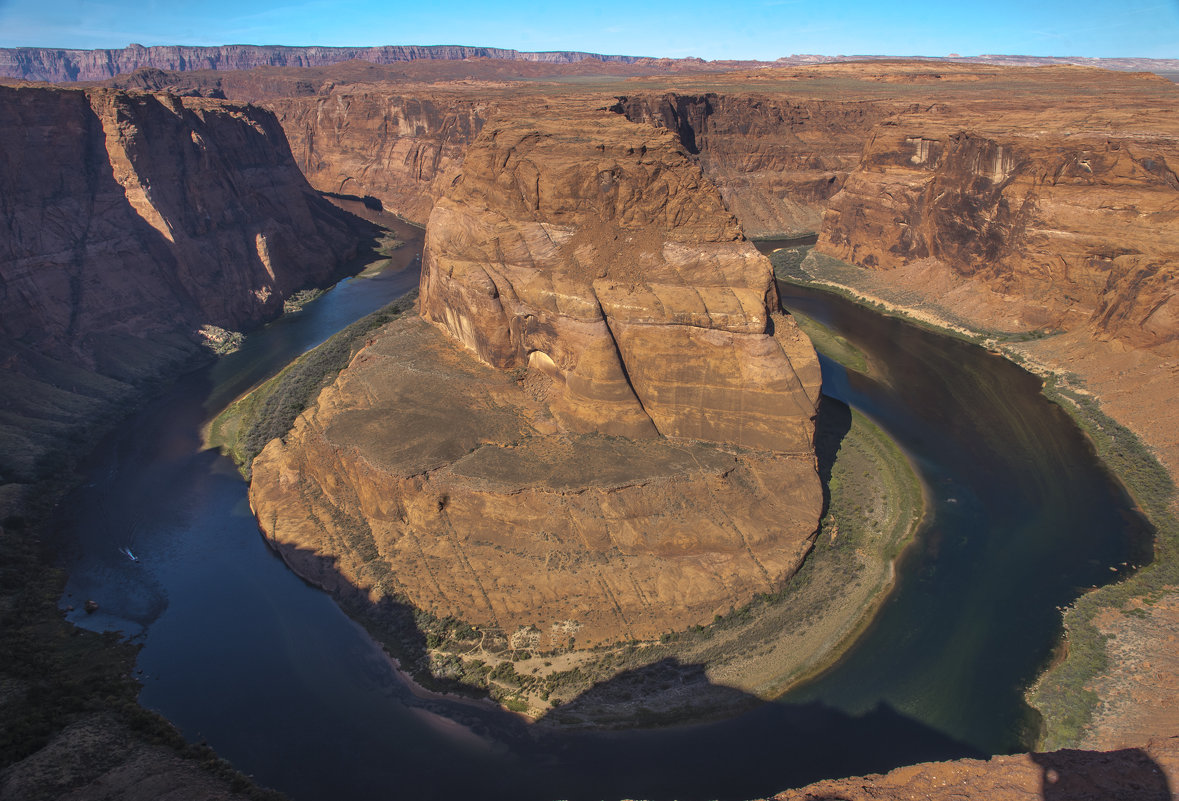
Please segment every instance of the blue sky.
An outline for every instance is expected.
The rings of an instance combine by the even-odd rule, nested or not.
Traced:
[[[567,50],[675,57],[772,59],[795,53],[916,55],[985,54],[1179,58],[1179,0],[994,0],[985,3],[956,0],[910,0],[903,2],[796,0],[605,0],[571,6],[559,2],[443,0],[410,3],[399,0],[196,0],[102,0],[0,0],[0,47],[36,46],[80,48],[122,47],[129,43],[213,45],[234,43],[311,45],[468,44],[531,50]]]

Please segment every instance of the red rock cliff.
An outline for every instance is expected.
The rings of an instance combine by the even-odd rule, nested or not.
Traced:
[[[884,271],[917,263],[967,279],[1008,300],[1005,310],[977,308],[1005,329],[1093,327],[1100,336],[1119,338],[1136,347],[1152,346],[1179,338],[1179,302],[1175,267],[1179,259],[1179,124],[1168,132],[1158,117],[1146,125],[1122,126],[1063,108],[983,116],[947,110],[902,115],[873,131],[860,164],[833,199],[824,220],[819,249],[862,266]]]
[[[298,165],[312,185],[322,191],[377,198],[386,210],[423,224],[428,218],[434,202],[444,190],[441,179],[446,170],[460,163],[465,150],[493,109],[487,101],[469,97],[427,94],[423,97],[399,94],[383,87],[329,87],[317,96],[268,100],[265,105],[274,111],[287,136]]]
[[[716,191],[669,134],[600,114],[582,114],[573,118],[503,121],[485,130],[467,156],[461,173],[431,214],[423,263],[421,312],[496,368],[530,366],[544,371],[556,383],[553,411],[568,429],[632,436],[688,437],[788,453],[810,452],[817,376],[797,373],[794,360],[812,370],[809,345],[799,346],[794,322],[778,312],[777,291],[764,259],[746,240]]]
[[[1100,398],[1103,409],[1142,438],[1173,475],[1179,475],[1179,406],[1174,402],[1179,331],[1179,86],[1154,76],[1109,74],[1091,70],[1053,68],[984,73],[976,78],[976,98],[960,95],[950,104],[936,104],[901,114],[878,125],[865,145],[862,161],[829,203],[817,249],[866,269],[863,279],[904,306],[922,305],[997,334],[1050,334],[1018,346],[1022,356],[1043,369],[1080,378],[1084,390]]]
[[[490,47],[393,45],[374,47],[306,47],[239,45],[203,46],[143,46],[133,44],[125,48],[88,50],[40,48],[20,48],[0,49],[0,76],[55,82],[70,81],[99,81],[144,67],[169,70],[246,70],[266,66],[314,67],[358,59],[380,64],[426,59],[452,60],[474,58],[503,59],[555,63],[567,63],[590,59],[606,62],[632,63],[636,57],[601,55],[572,51],[526,52]]]

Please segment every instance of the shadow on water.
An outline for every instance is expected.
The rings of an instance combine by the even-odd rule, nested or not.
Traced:
[[[666,658],[601,681],[536,723],[474,698],[485,691],[451,681],[443,694],[404,684],[393,695],[418,722],[395,733],[392,740],[367,742],[371,754],[353,753],[357,771],[324,764],[323,755],[288,753],[289,761],[271,776],[252,769],[258,778],[301,799],[381,797],[379,787],[393,781],[405,797],[444,799],[477,793],[482,799],[599,799],[750,799],[823,778],[886,771],[900,764],[986,755],[882,704],[855,716],[820,703],[766,704],[744,692],[711,683],[703,666]],[[332,588],[337,599],[355,617],[397,636],[402,664],[424,663],[427,638],[416,625],[413,608],[388,600],[373,604],[337,571],[333,559],[291,546],[276,545],[284,561],[318,585]],[[722,707],[748,712],[720,721],[667,726],[674,718],[644,708],[644,691],[655,688],[664,693],[673,686],[682,688],[686,699],[706,693]],[[619,706],[629,707],[636,728],[611,730],[563,725],[561,721]],[[439,734],[447,738],[414,755],[413,769],[407,772],[394,754]],[[292,781],[290,763],[307,764],[319,761],[318,776],[305,773]]]
[[[376,212],[384,212],[385,210],[380,199],[370,195],[360,196],[353,194],[330,192],[325,191],[320,193],[323,196],[335,200],[359,203],[369,210]]]
[[[866,376],[822,358],[823,391],[871,418],[905,450],[926,487],[927,519],[899,565],[897,585],[872,623],[833,669],[789,693],[784,700],[797,703],[819,701],[857,715],[881,702],[992,755],[1026,750],[1037,735],[1039,720],[1022,695],[1047,663],[1062,630],[1060,610],[1089,588],[1114,582],[1150,560],[1152,531],[1097,461],[1087,440],[1062,410],[1043,397],[1039,380],[1019,367],[971,345],[865,310],[839,297],[779,283],[783,303],[830,327],[864,353],[874,369]]]

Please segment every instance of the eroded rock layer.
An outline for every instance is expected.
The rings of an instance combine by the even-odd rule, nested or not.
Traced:
[[[493,110],[487,101],[477,98],[441,94],[418,96],[390,93],[386,87],[372,86],[347,87],[337,90],[329,85],[315,96],[271,99],[266,104],[276,114],[290,142],[296,161],[310,183],[322,191],[373,198],[386,210],[425,224],[436,199],[445,192],[442,176],[461,162],[463,153]]]
[[[550,63],[568,63],[590,58],[598,61],[628,63],[637,59],[629,56],[601,55],[572,51],[526,52],[492,47],[391,45],[374,47],[306,47],[251,45],[189,46],[176,45],[147,47],[133,44],[125,48],[86,50],[24,47],[0,49],[0,75],[31,80],[58,81],[98,81],[145,67],[172,70],[244,70],[270,66],[314,67],[359,59],[379,64],[426,59],[458,60],[472,58],[503,59]]]
[[[16,339],[37,336],[36,344],[80,338],[92,330],[159,328],[181,314],[190,320],[232,327],[259,321],[281,308],[283,297],[313,279],[325,280],[355,249],[355,238],[343,216],[312,192],[293,163],[282,132],[272,115],[258,108],[210,100],[101,91],[0,88],[4,149],[0,263],[8,304],[0,322],[2,335]]]
[[[421,311],[493,367],[532,366],[552,379],[553,412],[567,429],[636,437],[663,436],[699,439],[785,453],[809,453],[818,378],[810,346],[778,308],[776,287],[763,257],[747,242],[714,188],[667,133],[603,114],[583,114],[576,118],[511,121],[491,126],[467,155],[462,172],[430,217],[423,264]]]
[[[867,143],[861,164],[847,178],[825,214],[817,249],[866,269],[865,284],[880,282],[901,306],[926,306],[996,336],[1031,339],[1019,347],[1025,359],[1080,384],[1099,398],[1105,411],[1139,435],[1173,475],[1179,474],[1179,410],[1174,393],[1179,361],[1179,86],[1152,76],[1126,76],[1054,70],[1030,76],[1062,95],[1050,101],[1036,98],[1036,86],[1020,73],[994,75],[1012,86],[1008,96],[914,109],[879,125]]]
[[[809,547],[821,501],[811,442],[819,376],[815,353],[789,317],[779,314],[769,265],[744,238],[718,196],[670,134],[604,112],[558,113],[486,126],[429,221],[422,281],[421,319],[394,323],[364,349],[285,439],[272,441],[254,463],[251,502],[261,525],[297,571],[343,593],[360,586],[372,597],[393,593],[435,614],[500,629],[528,647],[559,648],[650,637],[706,621],[789,577]]]
[[[886,774],[823,781],[775,795],[772,801],[907,801],[918,798],[930,801],[1035,801],[1057,799],[1072,801],[1103,801],[1116,798],[1131,801],[1166,801],[1175,798],[1173,788],[1179,775],[1179,737],[1158,737],[1145,746],[1105,752],[1066,750],[1043,753],[995,756],[988,760],[966,759],[901,767]]]

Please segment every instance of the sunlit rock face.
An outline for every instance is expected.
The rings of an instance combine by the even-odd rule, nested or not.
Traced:
[[[1059,69],[995,71],[976,80],[978,98],[963,97],[950,104],[920,105],[881,124],[866,143],[861,163],[847,178],[824,214],[817,250],[864,268],[863,279],[913,306],[932,305],[978,329],[1017,341],[1023,358],[1099,397],[1103,410],[1139,435],[1173,476],[1179,473],[1179,404],[1175,403],[1179,326],[1179,86],[1156,76]]]
[[[667,133],[598,114],[572,119],[524,119],[490,127],[467,156],[461,174],[430,216],[422,282],[422,313],[493,367],[535,367],[552,380],[552,412],[568,430],[627,436],[689,438],[786,453],[810,452],[817,374],[810,346],[778,308],[776,288],[766,261],[748,242],[712,187]]]
[[[781,314],[769,264],[747,241],[718,194],[670,133],[607,113],[564,108],[486,124],[430,216],[423,262],[421,317],[386,327],[281,441],[272,442],[255,463],[251,500],[264,528],[299,571],[344,592],[357,585],[373,596],[394,593],[427,610],[520,635],[542,648],[644,639],[706,621],[789,577],[809,548],[822,503],[811,441],[820,374],[814,351],[788,315]]]
[[[993,108],[988,115],[972,109],[909,113],[878,129],[865,147],[863,158],[831,201],[823,221],[819,249],[874,270],[915,269],[972,284],[975,300],[955,299],[957,305],[1004,330],[1090,328],[1098,338],[1122,340],[1131,347],[1151,347],[1179,339],[1179,305],[1175,265],[1179,262],[1179,122],[1169,110],[1140,123],[1120,118],[1116,106],[1110,111],[1087,108]]]

